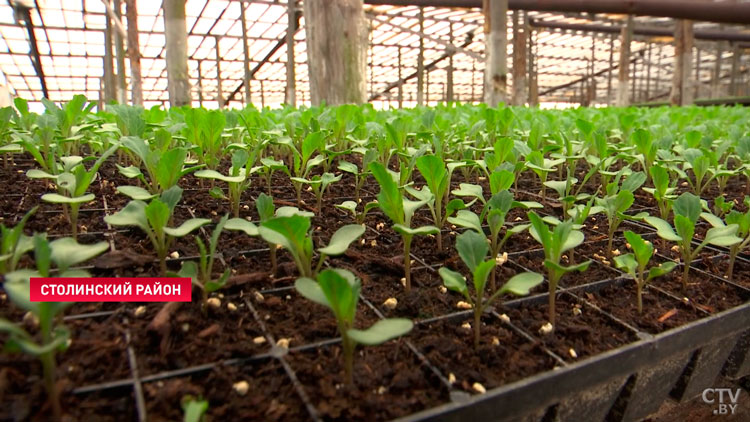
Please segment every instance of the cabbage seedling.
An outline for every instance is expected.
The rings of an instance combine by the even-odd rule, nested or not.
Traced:
[[[700,215],[714,227],[723,227],[727,225],[737,225],[737,235],[741,238],[741,242],[732,245],[729,249],[729,263],[725,275],[727,279],[732,279],[734,263],[739,252],[745,249],[750,243],[750,209],[744,213],[732,209],[726,216],[723,222],[719,217],[704,212]],[[750,197],[746,196],[744,200],[745,206],[750,208]],[[731,205],[733,202],[727,202]]]
[[[439,229],[436,234],[437,250],[442,252],[442,230],[448,218],[457,210],[465,208],[464,203],[458,199],[445,203],[445,210],[443,205],[447,198],[447,193],[450,187],[450,173],[446,170],[445,165],[440,157],[433,155],[424,155],[417,159],[416,164],[419,171],[425,180],[430,191],[434,196],[434,206],[430,207],[435,225]]]
[[[224,175],[214,170],[200,170],[195,173],[195,177],[222,181],[228,183],[228,198],[231,205],[233,216],[239,218],[240,201],[242,193],[250,187],[251,181],[250,177],[251,169],[248,169],[248,160],[249,156],[248,152],[242,149],[238,149],[232,154],[231,165],[228,175]],[[220,188],[215,188],[210,190],[213,197],[226,198]]]
[[[22,219],[14,227],[8,227],[0,223],[0,275],[2,275],[15,270],[18,262],[25,253],[33,249],[33,242],[31,237],[25,235],[23,231],[26,223],[29,219],[36,211],[39,207],[34,207],[26,213]]]
[[[299,215],[292,215],[283,217],[275,217],[263,222],[258,229],[260,236],[271,244],[278,244],[285,248],[292,256],[302,277],[313,277],[321,268],[326,256],[337,256],[345,253],[350,244],[361,236],[365,232],[365,227],[361,225],[347,225],[340,228],[333,234],[328,245],[324,248],[319,248],[319,261],[314,271],[312,266],[313,254],[313,241],[310,234],[311,218]]]
[[[181,405],[184,413],[183,422],[205,422],[205,415],[209,408],[209,402],[205,400],[188,395],[182,398]]]
[[[163,192],[176,185],[182,176],[200,169],[203,165],[187,167],[187,150],[181,147],[169,148],[169,142],[164,141],[163,149],[156,149],[152,150],[148,143],[141,138],[132,137],[123,137],[122,143],[125,148],[135,154],[140,160],[148,175],[147,180],[139,167],[133,166],[124,167],[117,165],[119,172],[126,177],[139,179],[148,188],[148,192],[134,186],[121,186],[117,188],[118,192],[125,194],[133,199],[142,200],[147,200],[155,195]]]
[[[361,283],[350,271],[339,269],[327,269],[318,274],[317,281],[307,277],[298,278],[295,283],[296,290],[304,297],[314,302],[329,308],[335,315],[341,337],[346,377],[349,384],[353,383],[353,364],[354,352],[357,344],[370,345],[377,345],[406,334],[413,328],[413,322],[407,319],[399,318],[384,319],[377,322],[367,329],[363,330],[354,329],[354,321],[360,295]]]
[[[380,186],[380,191],[377,197],[379,206],[394,224],[393,229],[401,235],[403,240],[404,248],[405,290],[410,292],[411,286],[411,264],[410,249],[412,240],[415,235],[425,235],[438,233],[439,229],[434,226],[425,226],[417,228],[411,228],[411,220],[415,211],[428,202],[424,200],[420,201],[412,201],[404,198],[399,190],[398,186],[389,172],[382,164],[375,162],[370,164],[370,170]]]
[[[326,190],[330,184],[340,181],[342,177],[342,175],[336,176],[332,173],[327,172],[320,175],[314,175],[309,180],[304,178],[293,177],[290,179],[294,182],[302,184],[309,184],[316,198],[316,209],[320,212],[322,205],[322,198]]]
[[[456,245],[459,255],[468,268],[472,276],[474,291],[473,297],[469,292],[466,279],[463,275],[446,267],[440,268],[439,273],[446,287],[451,290],[460,293],[471,303],[474,310],[474,345],[475,349],[479,348],[481,320],[481,316],[486,308],[490,306],[501,294],[508,293],[518,296],[524,296],[529,294],[529,290],[543,282],[543,276],[537,273],[526,272],[515,275],[499,289],[492,292],[488,298],[484,299],[488,277],[495,267],[496,262],[492,255],[490,260],[485,260],[489,248],[484,236],[469,229],[457,237]]]
[[[207,219],[197,218],[186,220],[181,226],[174,228],[167,226],[172,217],[173,212],[182,195],[182,189],[178,186],[173,186],[158,197],[151,200],[148,204],[140,200],[132,200],[121,210],[114,214],[105,216],[104,221],[113,226],[133,226],[138,227],[146,233],[156,251],[162,276],[167,275],[166,258],[169,247],[175,237],[183,237],[200,227],[211,222]]]
[[[108,244],[104,242],[90,245],[81,245],[71,238],[61,238],[51,242],[42,234],[36,234],[33,239],[33,246],[37,270],[19,270],[6,274],[3,287],[11,301],[20,308],[33,314],[39,322],[39,331],[38,340],[21,326],[0,317],[0,331],[8,335],[5,345],[6,350],[14,352],[21,351],[38,358],[42,365],[44,384],[55,420],[61,420],[62,413],[56,383],[56,365],[55,352],[66,350],[70,342],[70,331],[58,322],[62,320],[58,316],[69,303],[59,302],[30,302],[30,277],[50,277],[52,264],[57,268],[57,277],[89,277],[88,272],[81,270],[70,270],[70,267],[91,259],[108,249]]]
[[[636,281],[637,305],[638,313],[642,314],[642,291],[646,284],[653,279],[664,275],[672,271],[677,266],[674,262],[668,261],[656,266],[647,269],[647,266],[654,252],[654,248],[652,244],[646,241],[639,235],[631,231],[627,231],[623,234],[632,248],[633,252],[613,258],[616,266],[624,271]]]
[[[231,272],[229,268],[226,268],[223,274],[215,281],[211,279],[212,275],[215,256],[219,238],[228,220],[228,215],[224,215],[216,226],[213,231],[207,249],[205,243],[201,240],[200,236],[195,236],[195,240],[199,250],[200,259],[198,265],[193,261],[184,261],[180,270],[178,276],[191,278],[193,284],[201,290],[203,307],[205,307],[208,293],[213,292],[223,287],[229,277]]]
[[[729,247],[741,243],[742,239],[736,235],[739,227],[736,223],[725,226],[714,227],[708,230],[703,241],[698,246],[693,247],[692,243],[698,219],[702,216],[710,222],[713,215],[706,213],[701,214],[701,202],[700,198],[686,191],[673,202],[674,218],[674,228],[666,221],[656,217],[650,216],[645,217],[645,221],[656,229],[658,236],[668,241],[677,242],[681,253],[684,267],[682,277],[683,293],[687,292],[690,264],[707,244],[724,247]]]
[[[357,202],[349,200],[350,201],[345,201],[340,204],[335,205],[335,207],[343,210],[348,211],[352,214],[357,224],[365,224],[365,219],[367,214],[370,210],[378,207],[377,201],[372,201],[365,204],[363,208],[362,212],[358,212],[358,206]]]
[[[541,195],[544,199],[546,195],[546,189],[547,185],[545,183],[549,173],[555,171],[557,166],[566,161],[563,158],[551,160],[551,159],[544,158],[542,151],[533,151],[526,155],[526,166],[534,172],[539,178],[542,185]]]
[[[666,220],[670,213],[673,200],[677,198],[677,197],[674,193],[676,189],[677,178],[674,178],[673,182],[670,181],[669,172],[663,167],[659,165],[653,165],[649,171],[654,187],[655,188],[643,187],[643,190],[651,194],[657,203],[659,210],[661,219]]]
[[[640,172],[631,174],[619,187],[619,178],[621,174],[618,174],[617,178],[606,186],[606,196],[602,198],[597,198],[597,204],[600,206],[607,217],[608,223],[608,232],[607,255],[608,259],[612,260],[612,251],[615,232],[626,218],[632,218],[624,213],[633,205],[635,198],[633,192],[639,188],[645,181],[646,177],[644,173]],[[634,218],[640,218],[644,215],[640,215]]]
[[[549,294],[548,302],[549,308],[549,321],[554,327],[555,323],[555,308],[556,290],[560,279],[567,273],[573,271],[584,271],[590,266],[591,260],[579,264],[566,267],[560,264],[563,253],[576,247],[584,241],[584,236],[581,231],[574,229],[572,221],[565,221],[560,223],[551,231],[547,225],[537,214],[532,211],[527,214],[531,224],[529,232],[535,240],[543,246],[545,257],[544,265],[548,270]]]
[[[56,176],[37,169],[28,170],[27,176],[31,178],[50,178],[55,181],[59,191],[63,193],[48,193],[43,195],[41,199],[46,202],[61,204],[71,224],[72,237],[76,239],[78,231],[78,217],[80,205],[95,200],[95,195],[86,192],[97,174],[99,168],[107,158],[117,150],[119,143],[106,150],[88,171],[85,167],[83,158],[77,156],[61,157],[64,171]]]

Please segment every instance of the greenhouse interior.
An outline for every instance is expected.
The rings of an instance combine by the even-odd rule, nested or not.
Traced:
[[[594,422],[750,421],[750,0],[6,0],[0,8],[0,421],[477,421]]]

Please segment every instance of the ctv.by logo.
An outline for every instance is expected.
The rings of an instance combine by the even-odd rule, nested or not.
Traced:
[[[737,409],[740,390],[739,388],[734,390],[729,388],[708,388],[703,391],[702,396],[702,400],[707,404],[712,404],[716,403],[718,398],[717,408],[713,410],[713,415],[733,415]]]

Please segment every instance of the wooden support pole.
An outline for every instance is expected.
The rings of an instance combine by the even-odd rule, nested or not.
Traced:
[[[138,20],[136,0],[125,0],[126,4],[127,32],[127,48],[129,59],[131,75],[131,96],[132,104],[142,106],[143,102],[142,73],[141,68],[141,56],[139,44],[139,34],[137,20]]]
[[[732,57],[730,78],[729,93],[730,96],[737,96],[739,89],[738,90],[740,76],[739,71],[741,52],[739,45],[735,43],[732,48],[733,52]]]
[[[472,103],[476,101],[475,92],[475,85],[476,67],[476,61],[472,60],[471,81],[471,98],[470,102]]]
[[[124,38],[122,32],[116,30],[114,33],[115,49],[117,69],[116,78],[116,97],[119,104],[127,104],[127,90],[126,79]],[[114,15],[113,22],[122,22],[122,0],[114,0]]]
[[[203,94],[202,72],[202,66],[203,60],[198,60],[197,63],[197,72],[198,80],[197,78],[198,88],[198,92],[199,106],[203,108],[203,99],[204,101]]]
[[[366,77],[368,33],[364,13],[362,0],[305,0],[303,4],[306,23],[307,51],[311,101],[315,105],[325,102],[329,105],[352,103],[359,104],[365,102],[367,89]]]
[[[528,71],[528,102],[530,107],[537,106],[539,102],[538,87],[537,69],[536,52],[534,40],[534,33],[532,28],[527,25],[528,31]],[[528,14],[527,19],[528,21]]]
[[[591,53],[589,71],[589,76],[587,90],[587,98],[586,100],[588,105],[592,105],[596,98],[596,77],[595,73],[596,55],[596,40],[597,36],[596,33],[591,33]]]
[[[630,68],[630,84],[631,82],[630,97],[631,99],[629,104],[637,102],[637,91],[636,84],[637,66],[638,64],[637,59],[632,63],[632,66]]]
[[[693,39],[692,32],[692,21],[682,20],[678,20],[675,24],[675,51],[673,71],[672,86],[670,97],[670,103],[673,105],[688,105],[693,103],[693,90],[690,79],[692,60]]]
[[[265,97],[264,82],[261,78],[259,81],[260,85],[261,97],[261,107],[264,108],[265,108]]]
[[[486,60],[484,84],[484,102],[491,107],[495,107],[502,102],[506,102],[507,96],[507,22],[508,0],[484,0],[486,56]]]
[[[429,105],[429,101],[430,101],[429,97],[430,89],[430,85],[429,81],[430,77],[430,73],[426,72],[424,76],[425,76],[425,100],[424,105]]]
[[[694,91],[693,98],[700,98],[700,75],[701,55],[701,51],[700,49],[696,44],[695,49],[695,64],[694,87]]]
[[[252,93],[250,81],[251,78],[250,73],[250,56],[247,32],[246,11],[247,3],[242,1],[240,5],[241,11],[240,10],[242,37],[243,51],[243,76],[245,91],[245,106],[249,106],[252,102]]]
[[[609,68],[607,80],[607,105],[611,106],[613,102],[612,93],[612,83],[614,68],[614,41],[616,37],[613,33],[610,38],[609,59]]]
[[[399,82],[398,87],[398,105],[399,109],[403,108],[403,89],[402,66],[402,49],[400,45],[398,48],[398,70],[397,68]]]
[[[172,108],[191,104],[191,90],[188,69],[186,15],[185,0],[163,0],[165,29],[166,55],[169,98]]]
[[[296,4],[296,0],[287,0],[287,21],[288,27],[286,35],[286,46],[287,50],[286,69],[286,78],[285,103],[290,106],[296,107],[296,78],[295,55],[295,47],[294,36],[296,32],[297,21],[295,12]]]
[[[512,105],[521,106],[525,104],[527,100],[526,76],[527,58],[527,52],[526,48],[527,44],[528,27],[526,24],[526,18],[523,12],[516,10],[513,13],[513,90]]]
[[[719,91],[721,82],[721,69],[723,50],[723,43],[719,42],[716,46],[716,60],[715,60],[712,78],[712,84],[710,98],[720,98],[721,96]]]
[[[104,40],[105,44],[104,49],[104,93],[105,103],[109,103],[116,100],[116,86],[114,70],[113,36],[113,32],[111,18],[106,13],[104,17],[106,20],[104,35]]]
[[[628,80],[630,64],[630,50],[633,31],[633,15],[628,15],[627,23],[623,28],[620,37],[620,50],[618,76],[617,96],[616,105],[622,107],[629,106]]]
[[[446,88],[445,101],[449,103],[454,102],[454,63],[453,56],[452,53],[448,59],[449,61],[446,71]],[[454,42],[453,25],[453,21],[449,21],[449,40],[451,46]],[[451,47],[447,47],[447,51],[450,52]]]
[[[417,105],[421,107],[424,103],[424,41],[423,37],[419,37],[419,45],[417,69]],[[424,8],[420,6],[419,13],[419,31],[423,33],[424,31]]]
[[[651,60],[652,62],[652,44],[648,42],[647,55],[646,77],[645,98],[644,96],[646,102],[650,97],[651,71],[652,65]]]
[[[218,107],[222,109],[225,105],[225,102],[223,94],[223,80],[221,74],[221,64],[220,41],[221,38],[219,36],[215,36],[215,55],[217,87],[217,95],[216,99],[218,103]]]

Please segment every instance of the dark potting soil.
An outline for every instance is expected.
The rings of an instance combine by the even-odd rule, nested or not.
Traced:
[[[411,350],[407,348],[403,340],[396,340],[385,345],[356,349],[354,358],[353,385],[347,385],[342,363],[341,346],[335,345],[308,351],[291,352],[287,358],[311,401],[325,421],[380,420],[389,420],[440,404],[447,400],[447,392],[429,369],[420,363]]]
[[[209,420],[220,421],[258,420],[271,421],[309,421],[309,415],[280,362],[274,359],[269,359],[238,366],[230,366],[220,365],[208,371],[194,374],[188,377],[175,378],[148,383],[143,386],[149,420],[154,421],[173,421],[182,420],[183,414],[181,403],[185,396],[191,396],[196,399],[208,401],[209,406],[206,415]],[[246,395],[240,395],[233,387],[234,383],[247,382],[249,387]]]
[[[637,310],[636,288],[633,281],[621,285],[613,284],[605,287],[595,293],[584,293],[583,297],[587,300],[625,322],[645,332],[652,334],[657,334],[667,330],[696,320],[706,316],[704,312],[649,288],[644,289],[642,297],[643,305],[643,313],[639,314]]]
[[[702,259],[694,263],[692,267],[701,269],[725,279],[729,263],[729,257],[726,255],[721,255],[711,259]],[[731,281],[750,290],[750,262],[739,257],[735,261]]]
[[[498,319],[488,316],[483,317],[479,349],[474,348],[474,334],[473,327],[465,327],[465,322],[473,326],[473,313],[467,313],[465,317],[457,317],[434,321],[416,326],[410,336],[419,350],[449,378],[451,373],[455,378],[454,387],[476,394],[472,386],[478,382],[488,390],[540,372],[552,369],[556,364],[555,360],[545,352],[540,342],[532,342],[504,326]],[[493,339],[497,339],[497,345],[493,345]]]
[[[555,306],[556,321],[553,331],[547,335],[540,332],[541,327],[549,322],[549,307],[545,304],[524,304],[517,308],[504,309],[512,322],[537,338],[559,356],[568,361],[574,361],[610,350],[637,340],[636,334],[627,329],[600,312],[566,295],[557,295]]]
[[[151,330],[148,326],[164,304],[146,304],[146,313],[138,318],[132,317],[129,325],[131,332],[133,346],[137,356],[139,371],[142,376],[209,363],[231,358],[244,358],[263,352],[269,348],[269,344],[256,344],[251,340],[263,334],[245,304],[239,300],[230,300],[221,298],[221,305],[218,309],[206,307],[205,313],[201,308],[200,301],[195,298],[193,302],[183,304],[172,313],[169,322],[161,332]],[[229,310],[227,306],[230,302],[237,307],[236,311]],[[132,309],[127,312],[130,316],[136,307],[134,303]]]

